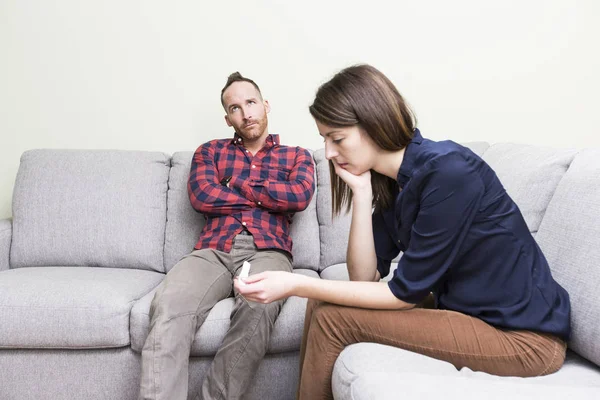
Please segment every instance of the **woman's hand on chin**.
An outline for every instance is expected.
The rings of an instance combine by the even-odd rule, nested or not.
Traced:
[[[339,166],[335,160],[332,160],[335,170],[336,174],[349,186],[355,196],[361,193],[372,195],[371,178],[371,174],[369,170],[359,175],[352,174],[352,173]]]

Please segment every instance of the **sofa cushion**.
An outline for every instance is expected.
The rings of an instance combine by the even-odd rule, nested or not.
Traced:
[[[141,365],[139,355],[127,347],[110,349],[81,349],[74,351],[70,349],[37,350],[23,349],[0,350],[0,399],[5,400],[128,400],[137,399],[140,387]]]
[[[190,203],[187,190],[187,185],[193,152],[178,152],[173,155],[171,171],[169,177],[169,184],[167,220],[165,243],[165,268],[168,272],[181,258],[191,252],[199,237],[205,222],[204,216],[193,209]],[[319,237],[316,213],[316,193],[305,211],[295,214],[290,229],[293,242],[292,254],[294,259],[293,264],[294,268],[303,268],[318,269],[319,256],[318,252],[319,246]]]
[[[293,264],[294,268],[319,270],[320,252],[319,223],[318,224],[317,213],[318,189],[316,167],[315,170],[315,191],[308,207],[303,211],[295,214],[290,229],[290,234],[293,240]],[[311,149],[309,152],[314,155]]]
[[[333,280],[349,280],[349,275],[346,262],[344,263],[331,265],[320,272],[320,276],[322,279]],[[383,281],[388,281],[394,276],[394,272],[398,265],[397,259],[396,261],[391,263],[390,271],[387,276],[380,279]],[[401,252],[398,258],[398,260],[402,253]]]
[[[558,186],[548,207],[536,238],[549,263],[554,279],[565,288],[570,296],[572,312],[571,316],[572,334],[569,346],[583,356],[600,366],[600,308],[598,304],[600,281],[600,150],[584,150],[576,156]]]
[[[0,271],[4,270],[8,270],[10,267],[10,261],[9,257],[10,253],[10,248],[12,237],[12,224],[11,220],[7,219],[2,219],[0,222]]]
[[[349,280],[349,275],[346,263],[341,263],[332,265],[331,265],[324,269],[320,273],[320,278],[328,280],[334,280],[345,281]]]
[[[526,222],[531,233],[535,235],[549,203],[557,186],[576,154],[576,150],[570,149],[558,149],[536,146],[502,143],[493,145],[485,151],[482,157],[494,170],[508,193],[518,206]]]
[[[101,348],[126,346],[130,344],[129,325],[130,311],[135,301],[157,286],[165,274],[150,271],[116,268],[81,267],[36,267],[13,269],[0,272],[0,348]]]
[[[314,154],[317,177],[317,214],[319,226],[320,244],[320,255],[319,272],[327,267],[335,264],[344,263],[346,259],[346,252],[351,219],[351,212],[346,214],[343,210],[338,216],[332,219],[331,179],[330,181],[329,162],[325,157],[325,153],[324,149],[318,149]]]
[[[597,399],[600,394],[600,369],[569,351],[564,366],[556,373],[547,376],[531,378],[499,377],[464,368],[458,371],[452,364],[398,348],[371,343],[361,343],[349,346],[341,353],[335,364],[332,379],[332,387],[335,399],[349,399],[358,400],[439,397],[441,387],[445,398],[463,399],[468,392],[468,398],[502,399],[557,399],[574,398]]]
[[[460,144],[466,147],[467,147],[480,157],[482,157],[485,152],[490,146],[490,144],[486,142],[481,141],[477,141],[475,142],[470,142],[462,143]]]
[[[303,328],[307,299],[293,296],[286,301],[276,321],[269,346],[268,353],[280,353],[299,350]],[[230,324],[230,316],[234,303],[234,298],[227,298],[217,303],[209,313],[205,321],[196,333],[191,352],[191,356],[211,357],[215,355],[225,336]],[[145,341],[149,333],[150,318],[149,313],[151,303],[156,289],[137,302],[131,311],[131,345],[134,350],[141,353]],[[295,269],[294,273],[302,274],[307,276],[318,277],[315,271],[308,269]]]
[[[164,247],[164,263],[165,271],[169,271],[182,257],[190,253],[197,242],[200,234],[205,224],[205,219],[203,215],[195,211],[192,207],[188,196],[187,185],[193,152],[178,152],[173,154],[171,161],[172,166],[169,174],[166,231]]]
[[[145,269],[163,272],[163,249],[165,230],[167,181],[170,165],[170,158],[163,153],[134,151],[31,150],[22,155],[13,195],[13,239],[11,247],[11,267],[58,265],[71,266],[94,266]]]

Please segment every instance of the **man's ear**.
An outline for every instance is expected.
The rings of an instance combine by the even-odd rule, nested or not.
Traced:
[[[270,105],[268,101],[269,100],[264,100],[263,103],[265,107],[266,113],[269,113],[270,111]]]
[[[224,118],[226,123],[228,127],[231,127],[232,125],[228,117],[228,115],[225,115]]]

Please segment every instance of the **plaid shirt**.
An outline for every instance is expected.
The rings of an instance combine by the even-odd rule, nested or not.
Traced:
[[[269,135],[262,149],[252,156],[243,145],[243,138],[236,134],[233,139],[213,140],[202,145],[197,149],[193,157],[188,185],[188,192],[192,206],[197,211],[205,214],[206,224],[194,249],[211,248],[227,252],[231,250],[234,237],[245,228],[253,235],[256,246],[260,249],[279,249],[287,252],[291,255],[292,241],[289,235],[289,226],[294,212],[304,210],[309,204],[314,191],[314,165],[310,154],[306,149],[279,145],[279,135]],[[228,187],[219,183],[226,176],[232,176]]]

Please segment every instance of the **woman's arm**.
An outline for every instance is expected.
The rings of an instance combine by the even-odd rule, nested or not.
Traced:
[[[373,197],[372,192],[370,170],[360,175],[354,175],[340,167],[332,160],[337,175],[348,184],[352,191],[352,216],[346,258],[350,281],[379,281],[380,277],[377,268],[377,261],[373,236],[372,219],[372,201]]]
[[[379,281],[379,274],[377,270],[377,261],[374,242],[372,226],[372,193],[353,193],[352,210],[352,215],[346,259],[350,281]]]
[[[248,300],[263,303],[268,303],[291,296],[305,297],[340,305],[376,309],[408,309],[413,308],[414,304],[404,302],[393,295],[386,282],[365,282],[325,280],[287,272],[273,271],[266,271],[244,279],[245,284],[241,284],[236,277],[234,284],[235,289]]]

